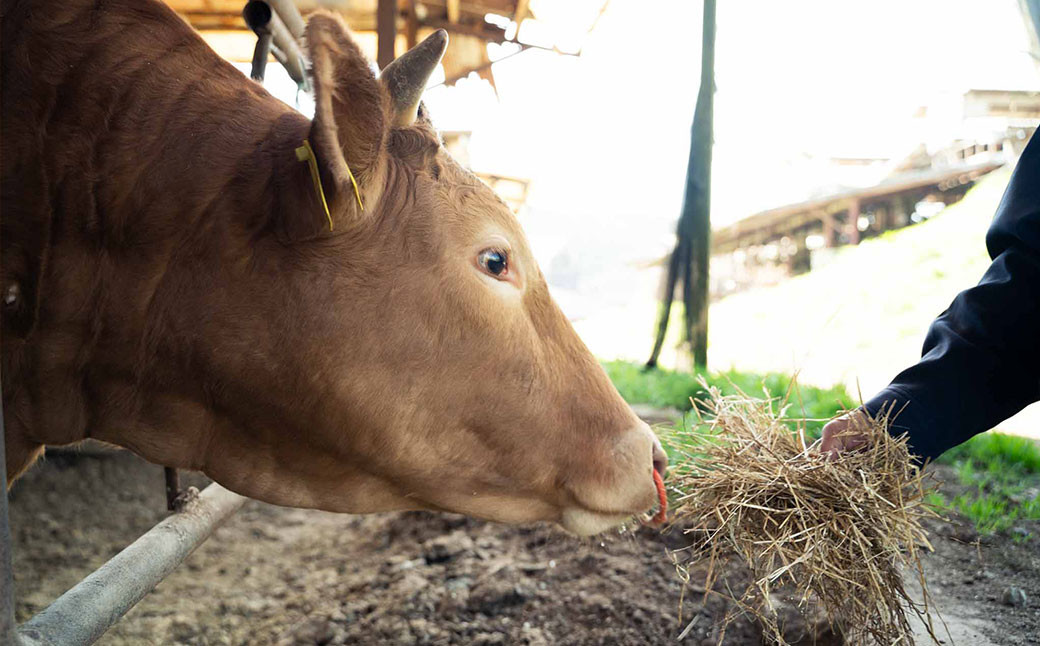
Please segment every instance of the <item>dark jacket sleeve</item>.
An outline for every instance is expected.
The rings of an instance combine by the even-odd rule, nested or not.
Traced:
[[[947,310],[933,322],[926,337],[920,362],[900,373],[891,384],[864,405],[872,415],[891,406],[896,415],[890,425],[892,434],[908,434],[911,451],[923,459],[930,459],[1005,420],[1033,402],[1040,400],[1040,136],[1034,136],[1021,156],[985,240],[993,261],[978,285],[959,294]]]

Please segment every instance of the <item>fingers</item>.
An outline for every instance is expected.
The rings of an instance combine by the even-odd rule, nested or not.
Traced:
[[[846,429],[849,421],[846,414],[827,423],[823,428],[820,451],[824,453],[830,453],[838,449],[840,445],[840,433]]]
[[[824,427],[819,451],[828,455],[829,459],[837,459],[841,453],[859,448],[867,443],[867,431],[868,427],[865,417],[861,411],[857,410],[845,414],[827,423]]]

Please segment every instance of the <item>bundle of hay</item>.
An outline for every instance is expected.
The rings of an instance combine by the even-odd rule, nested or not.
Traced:
[[[905,439],[894,438],[885,431],[888,419],[862,419],[848,432],[867,433],[870,439],[865,447],[832,460],[806,442],[803,424],[793,429],[778,402],[743,396],[723,396],[711,388],[709,400],[696,403],[709,413],[698,427],[678,433],[671,443],[683,456],[668,483],[681,493],[673,522],[693,538],[691,547],[678,553],[680,572],[688,581],[692,567],[708,565],[704,590],[728,598],[732,604],[719,637],[720,644],[727,625],[740,615],[749,615],[761,624],[767,638],[786,645],[773,595],[781,588],[798,599],[798,610],[807,618],[821,609],[828,614],[850,644],[913,644],[910,614],[919,616],[935,640],[928,610],[928,597],[919,556],[919,545],[931,548],[920,520],[933,513],[923,503],[925,491],[920,470],[912,464]],[[731,565],[746,568],[752,582],[741,591],[720,584],[719,573],[732,571]],[[919,580],[921,600],[915,603],[904,587],[903,572]]]

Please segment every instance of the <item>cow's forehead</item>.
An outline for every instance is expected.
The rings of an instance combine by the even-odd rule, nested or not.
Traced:
[[[516,240],[510,240],[515,244],[524,245],[522,229],[516,217],[506,203],[488,186],[474,174],[463,167],[442,150],[438,155],[438,160],[441,170],[437,185],[441,200],[455,213],[457,218],[468,228],[477,228],[483,225],[493,225]]]

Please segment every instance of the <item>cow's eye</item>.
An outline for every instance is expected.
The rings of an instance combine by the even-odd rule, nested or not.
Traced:
[[[495,249],[485,249],[478,254],[478,263],[483,270],[495,277],[502,277],[508,272],[508,261],[506,253]]]

